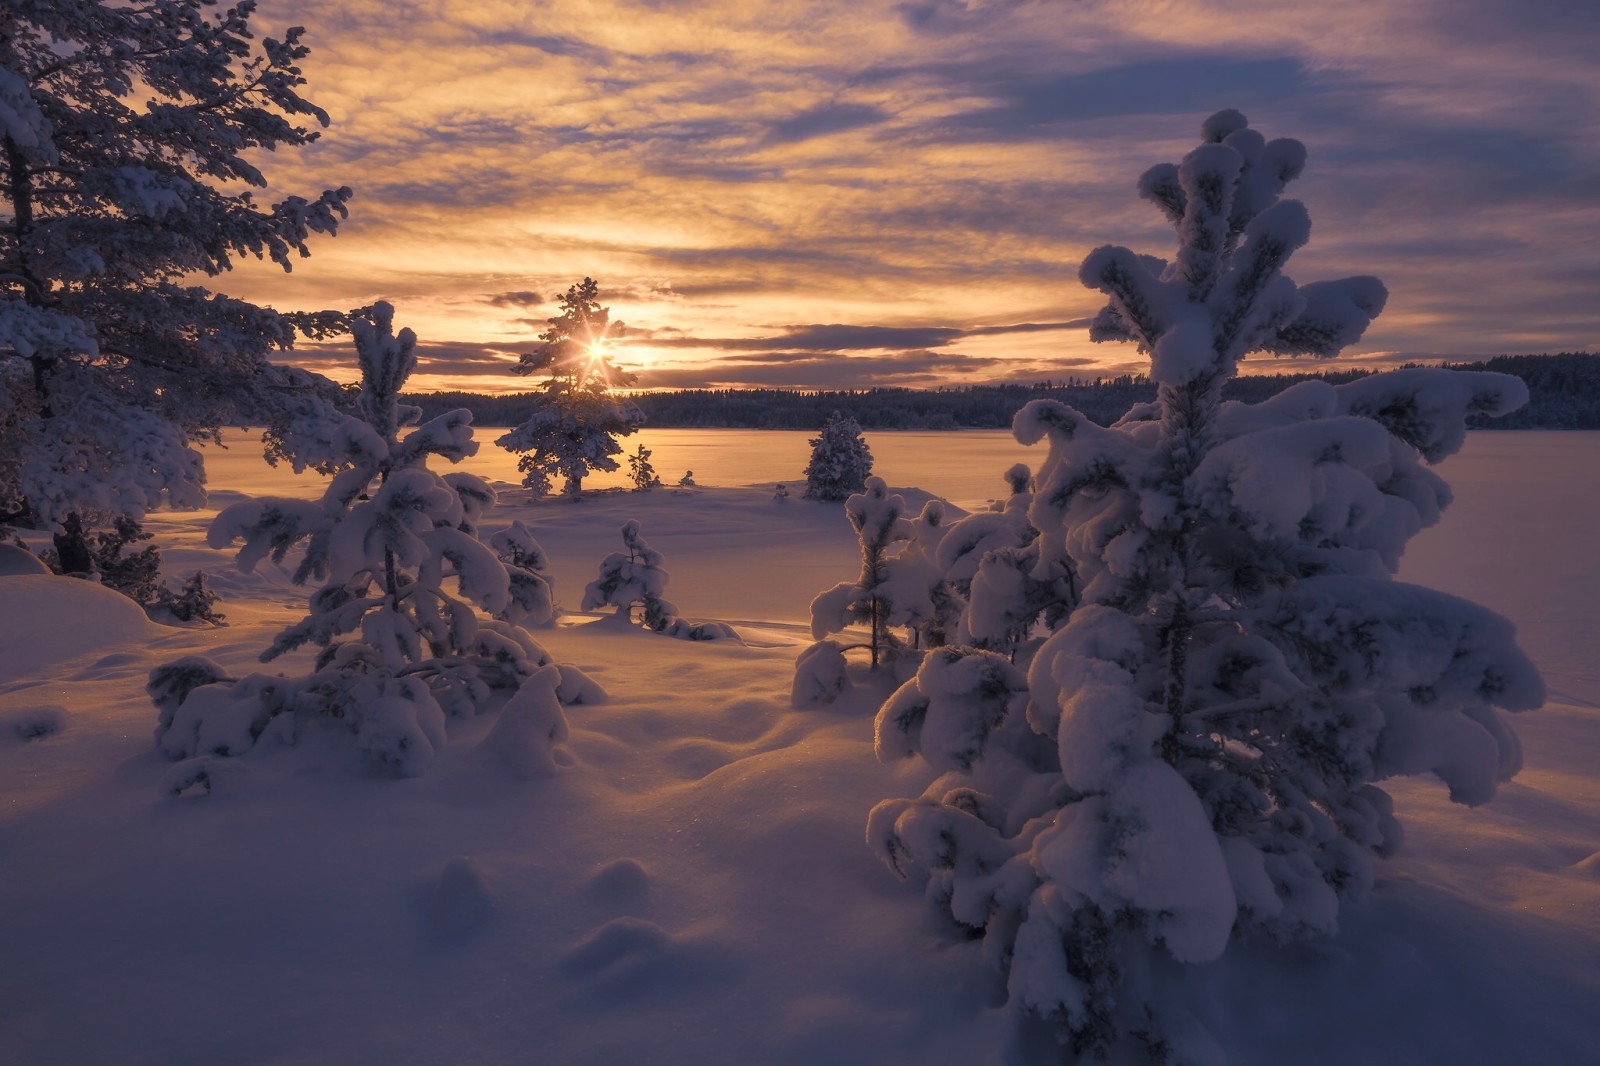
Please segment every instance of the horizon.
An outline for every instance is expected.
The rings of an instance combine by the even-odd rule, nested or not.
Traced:
[[[1174,245],[1171,229],[1134,189],[1146,167],[1182,158],[1211,112],[1238,107],[1265,136],[1302,140],[1310,162],[1286,193],[1308,205],[1314,235],[1290,266],[1298,282],[1374,273],[1391,291],[1386,310],[1338,365],[1369,368],[1517,352],[1600,350],[1591,297],[1600,269],[1600,139],[1593,137],[1600,78],[1589,58],[1600,43],[1600,13],[1557,3],[1365,3],[1303,12],[1197,3],[1056,5],[1019,0],[807,4],[806,11],[718,3],[687,12],[667,4],[392,4],[262,0],[257,18],[264,35],[307,25],[306,97],[329,112],[332,124],[309,150],[263,161],[274,195],[348,184],[355,190],[349,221],[287,276],[270,264],[244,263],[218,283],[225,292],[286,309],[351,308],[387,298],[419,337],[419,386],[498,394],[524,387],[508,370],[533,345],[564,288],[589,275],[626,331],[615,356],[648,389],[930,387],[1142,371],[1147,363],[1129,344],[1091,344],[1084,326],[1104,301],[1077,281],[1078,261],[1100,243],[1166,256]],[[352,373],[349,344],[300,344],[287,360],[346,380]],[[1297,372],[1326,364],[1255,358],[1243,372]]]

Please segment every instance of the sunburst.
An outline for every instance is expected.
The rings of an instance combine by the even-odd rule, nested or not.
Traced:
[[[586,384],[597,373],[608,387],[612,384],[609,375],[610,365],[607,352],[614,339],[610,336],[611,324],[608,320],[597,335],[593,328],[593,323],[586,319],[583,324],[585,337],[579,342],[582,346],[585,358],[579,378],[580,387]]]

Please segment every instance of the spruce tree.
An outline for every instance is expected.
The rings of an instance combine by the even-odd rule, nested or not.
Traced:
[[[547,375],[531,417],[495,441],[498,446],[520,455],[518,467],[524,474],[524,483],[537,498],[549,494],[557,477],[562,479],[562,493],[575,497],[581,493],[583,479],[592,472],[618,470],[619,438],[634,433],[645,418],[633,402],[613,394],[613,389],[634,384],[635,375],[620,370],[610,358],[609,341],[622,327],[609,321],[609,309],[598,304],[599,285],[588,277],[568,288],[560,300],[561,314],[548,319],[549,328],[540,335],[541,346],[522,355],[514,373]]]
[[[262,152],[309,145],[328,116],[300,95],[303,28],[256,42],[250,30],[253,1],[219,8],[210,0],[79,1],[11,0],[0,7],[0,407],[0,520],[58,523],[74,512],[94,526],[121,514],[136,518],[160,503],[191,507],[205,500],[200,455],[188,445],[230,421],[270,421],[278,387],[292,380],[266,363],[269,352],[291,348],[297,332],[320,336],[340,323],[334,314],[284,314],[216,293],[191,279],[222,274],[242,255],[270,258],[287,270],[315,233],[334,233],[351,194],[346,187],[265,204],[252,192],[268,183],[254,162]]]
[[[639,608],[638,622],[645,629],[680,639],[699,641],[738,639],[733,628],[715,621],[691,622],[679,617],[678,608],[664,597],[664,590],[670,576],[662,565],[663,556],[644,541],[639,521],[630,520],[620,529],[626,552],[612,552],[601,561],[596,578],[587,585],[582,603],[582,610],[595,610],[609,606],[615,608],[614,619],[621,626],[634,625],[634,609]]]
[[[1178,253],[1168,262],[1109,245],[1089,253],[1080,278],[1111,299],[1092,327],[1093,338],[1133,340],[1149,357],[1159,395],[1107,429],[1053,399],[1030,402],[1014,419],[1019,441],[1048,444],[1028,509],[1033,579],[1072,577],[1076,603],[1047,622],[1048,639],[1018,660],[1027,680],[991,651],[950,647],[928,657],[876,719],[880,758],[918,754],[945,773],[918,798],[887,800],[872,811],[867,835],[896,873],[924,881],[929,896],[957,922],[984,934],[1016,1008],[1049,1020],[1073,1054],[1121,1052],[1184,1060],[1185,1023],[1164,1002],[1157,983],[1178,964],[1213,961],[1239,936],[1281,941],[1334,932],[1342,908],[1372,886],[1374,858],[1391,855],[1402,839],[1383,778],[1432,772],[1460,803],[1481,804],[1519,767],[1519,746],[1502,713],[1539,706],[1544,687],[1505,620],[1470,602],[1392,580],[1407,538],[1439,519],[1450,492],[1429,466],[1460,448],[1467,415],[1504,413],[1526,401],[1523,383],[1506,375],[1418,369],[1364,377],[1343,385],[1308,380],[1256,405],[1221,401],[1220,389],[1248,352],[1330,357],[1357,339],[1385,302],[1384,286],[1368,276],[1296,286],[1282,268],[1310,234],[1305,207],[1278,195],[1305,162],[1299,141],[1264,139],[1231,110],[1205,121],[1201,144],[1177,164],[1152,167],[1138,187],[1177,228]]]
[[[628,476],[636,491],[647,491],[662,486],[661,479],[650,462],[652,451],[640,443],[633,454],[628,457]]]
[[[817,436],[810,439],[812,453],[805,472],[807,484],[804,498],[828,501],[843,500],[864,490],[872,468],[872,455],[856,420],[834,410]]]

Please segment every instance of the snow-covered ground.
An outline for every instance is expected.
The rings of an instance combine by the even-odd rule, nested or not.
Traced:
[[[152,516],[169,576],[207,569],[231,624],[222,630],[158,627],[127,601],[96,586],[39,576],[0,578],[0,1063],[965,1064],[1045,1060],[1016,1049],[974,944],[941,925],[916,891],[895,881],[862,842],[866,811],[882,797],[919,793],[929,772],[919,761],[884,767],[872,755],[872,714],[887,681],[827,710],[792,711],[787,694],[813,594],[856,572],[856,545],[840,506],[771,498],[777,444],[804,466],[804,434],[663,435],[647,443],[669,484],[688,466],[702,487],[530,506],[510,487],[489,526],[524,518],[551,554],[565,617],[535,638],[606,686],[608,702],[567,709],[572,731],[554,777],[514,781],[477,744],[490,722],[457,723],[450,747],[420,779],[380,778],[338,743],[251,752],[205,796],[166,797],[144,680],[151,666],[197,651],[246,672],[277,629],[300,615],[305,595],[270,565],[244,576],[203,542],[210,511]],[[1390,782],[1408,838],[1366,905],[1349,910],[1339,939],[1289,948],[1236,947],[1174,988],[1238,1063],[1567,1063],[1600,1056],[1600,741],[1600,562],[1591,548],[1600,520],[1600,434],[1478,434],[1441,470],[1458,495],[1443,524],[1413,541],[1401,577],[1469,597],[1510,615],[1550,686],[1551,705],[1520,720],[1526,769],[1484,809],[1455,807],[1434,780]],[[605,625],[571,609],[630,517],[666,559],[670,595],[686,617],[731,623],[744,642],[691,643]],[[880,475],[976,506],[1024,450],[999,434],[872,434]],[[211,459],[212,507],[285,487],[244,445]],[[272,667],[303,674],[304,651]]]

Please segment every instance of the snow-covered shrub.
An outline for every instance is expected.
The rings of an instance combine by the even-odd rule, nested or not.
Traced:
[[[524,523],[518,518],[508,527],[491,535],[488,542],[506,568],[510,584],[511,606],[504,615],[508,620],[520,625],[542,625],[550,623],[555,618],[554,579],[547,554]]]
[[[950,594],[934,559],[945,529],[945,504],[931,499],[916,517],[907,519],[905,499],[889,492],[882,478],[868,477],[863,491],[846,500],[845,512],[858,537],[863,565],[856,581],[843,582],[818,595],[811,604],[811,633],[817,643],[797,660],[793,697],[796,706],[830,701],[846,687],[843,652],[866,649],[872,669],[913,659],[924,648],[943,645],[959,617],[960,605]],[[844,645],[827,638],[854,625],[866,626],[866,641]],[[818,673],[825,667],[838,667],[837,678]]]
[[[636,491],[647,491],[661,486],[662,482],[650,461],[652,451],[640,443],[633,454],[628,457],[628,476]]]
[[[520,374],[547,374],[531,417],[495,441],[498,446],[520,455],[518,466],[535,498],[551,493],[554,478],[562,478],[564,494],[576,497],[581,493],[582,480],[593,471],[616,471],[622,449],[617,438],[632,434],[644,421],[644,415],[632,401],[612,395],[613,388],[632,384],[636,377],[617,368],[606,351],[610,335],[622,329],[609,323],[609,309],[598,305],[598,284],[589,278],[569,287],[560,300],[561,314],[547,320],[549,328],[540,335],[541,345],[533,352],[524,354],[514,371]]]
[[[872,456],[859,425],[854,419],[834,411],[822,428],[818,437],[811,439],[812,453],[805,472],[807,484],[804,498],[829,501],[842,500],[864,489],[872,468]]]
[[[380,765],[404,775],[420,773],[443,742],[445,717],[478,714],[495,689],[513,689],[542,672],[550,657],[508,619],[548,620],[550,605],[541,552],[525,528],[515,524],[487,546],[476,537],[476,517],[495,497],[485,482],[466,474],[438,475],[425,465],[430,455],[454,462],[475,453],[469,411],[454,410],[401,434],[418,412],[397,402],[400,390],[415,366],[415,338],[409,329],[393,333],[391,307],[381,302],[353,325],[362,377],[357,410],[321,437],[334,445],[343,464],[320,501],[265,497],[237,502],[220,512],[207,535],[213,548],[242,542],[236,564],[248,573],[265,557],[280,563],[298,543],[306,545],[294,580],[319,580],[305,618],[281,632],[261,658],[266,662],[309,643],[321,648],[312,674],[298,680],[257,674],[234,680],[209,661],[193,658],[153,670],[148,690],[161,711],[156,742],[173,757],[242,754],[268,730],[290,742],[304,719],[336,720],[355,734],[356,746]]]
[[[133,546],[151,539],[151,534],[144,532],[139,522],[127,516],[117,516],[111,530],[97,532],[92,539],[92,553],[95,567],[104,585],[124,594],[143,606],[148,606],[156,600],[161,590],[159,584],[160,552],[152,545],[145,545],[134,552]]]
[[[788,487],[785,483],[778,483],[775,488],[773,498],[774,502],[787,502],[790,494]]]
[[[1257,405],[1221,402],[1219,388],[1249,351],[1331,356],[1358,337],[1384,304],[1385,288],[1369,276],[1295,286],[1281,268],[1310,233],[1305,208],[1278,195],[1305,160],[1298,141],[1264,139],[1231,110],[1205,122],[1202,143],[1178,165],[1151,168],[1138,187],[1177,227],[1178,251],[1170,263],[1113,246],[1093,250],[1080,269],[1083,282],[1111,297],[1091,336],[1135,341],[1150,358],[1159,398],[1106,429],[1056,401],[1033,401],[1014,420],[1019,441],[1048,444],[1027,512],[1034,540],[983,556],[1009,571],[1003,552],[1031,560],[1028,580],[1073,579],[1077,604],[1051,618],[1022,687],[1001,658],[971,649],[941,649],[878,713],[879,757],[918,755],[945,772],[921,797],[881,802],[869,817],[868,838],[895,872],[924,880],[929,896],[958,922],[985,934],[1017,1008],[1053,1022],[1073,1054],[1121,1051],[1162,1059],[1184,1057],[1153,977],[1177,964],[1215,960],[1236,936],[1282,941],[1335,931],[1342,905],[1369,890],[1374,857],[1389,856],[1401,841],[1390,798],[1375,783],[1398,774],[1434,773],[1458,802],[1483,803],[1519,766],[1519,747],[1501,712],[1538,707],[1544,687],[1506,621],[1473,603],[1392,580],[1407,538],[1438,519],[1450,493],[1429,465],[1459,448],[1466,415],[1508,412],[1526,399],[1521,381],[1501,375],[1411,369],[1338,386],[1307,381]]]
[[[698,487],[694,479],[692,470],[686,470],[684,474],[677,482],[677,486],[681,488],[693,488]]]
[[[152,605],[164,590],[159,585],[160,552],[154,545],[145,545],[136,551],[128,550],[134,545],[151,539],[151,535],[143,531],[141,523],[126,515],[116,516],[111,529],[87,533],[76,513],[67,515],[62,524],[62,530],[53,536],[53,546],[41,551],[41,559],[55,574],[70,573],[97,577],[102,584],[146,607]]]
[[[197,570],[177,591],[165,586],[157,589],[156,612],[164,611],[180,622],[202,622],[217,626],[226,626],[225,615],[214,609],[218,597],[207,584],[203,570]]]
[[[634,608],[640,609],[639,623],[645,628],[682,639],[695,640],[737,639],[734,631],[723,623],[713,622],[692,623],[680,618],[676,607],[662,595],[670,574],[662,567],[663,556],[644,541],[639,521],[630,520],[620,529],[626,552],[612,552],[602,560],[597,576],[586,588],[581,609],[588,611],[614,606],[616,619],[622,624],[632,624]]]
[[[629,519],[620,530],[626,552],[612,552],[602,560],[597,577],[586,588],[581,607],[585,611],[614,606],[616,617],[631,621],[633,608],[641,609],[641,623],[651,629],[661,630],[677,612],[675,606],[661,595],[669,576],[661,565],[663,557],[643,540],[639,521]]]
[[[944,579],[944,595],[960,608],[958,624],[950,628],[950,642],[996,651],[1025,667],[1044,632],[1066,615],[1079,600],[1069,559],[1039,567],[1039,532],[1027,517],[1033,500],[1030,469],[1019,463],[1004,473],[1012,494],[987,510],[968,515],[953,523],[940,543],[935,562]]]

